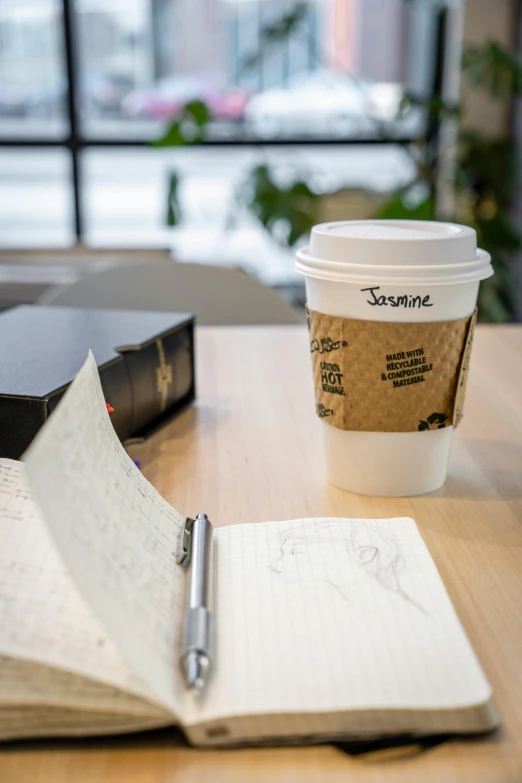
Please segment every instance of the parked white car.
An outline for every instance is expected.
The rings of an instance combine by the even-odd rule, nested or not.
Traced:
[[[401,84],[373,82],[352,77],[348,74],[331,70],[322,70],[309,74],[302,74],[290,79],[287,86],[264,91],[252,97],[245,109],[245,119],[254,135],[262,139],[303,137],[345,138],[376,135],[385,123],[388,131],[401,131],[410,130],[412,117],[396,120],[403,94],[403,88]]]
[[[364,129],[366,121],[366,98],[364,92],[353,79],[346,75],[332,71],[323,70],[310,74],[304,74],[293,77],[285,87],[266,90],[253,97],[247,105],[244,116],[257,137],[270,139],[288,136],[320,136],[341,138],[356,135]]]

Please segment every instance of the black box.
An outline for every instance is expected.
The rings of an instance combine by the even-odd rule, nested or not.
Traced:
[[[0,457],[19,458],[50,414],[84,362],[90,348],[96,359],[106,400],[114,409],[110,417],[121,441],[145,437],[165,421],[195,399],[193,315],[175,313],[70,308],[64,307],[21,306],[0,314]]]

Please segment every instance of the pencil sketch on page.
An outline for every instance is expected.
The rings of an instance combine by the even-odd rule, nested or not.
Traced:
[[[295,526],[279,529],[277,545],[277,554],[269,564],[270,570],[287,582],[318,581],[329,584],[349,605],[357,600],[357,590],[353,590],[353,577],[373,580],[385,590],[397,596],[406,604],[426,615],[426,610],[403,586],[406,562],[399,541],[382,525],[377,522],[371,524],[367,521],[345,520],[340,523],[334,520],[324,519],[316,522],[313,528]]]

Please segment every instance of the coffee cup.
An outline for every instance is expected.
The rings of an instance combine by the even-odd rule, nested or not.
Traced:
[[[477,248],[475,231],[470,227],[442,222],[394,220],[367,220],[327,223],[315,226],[311,231],[310,245],[297,252],[296,270],[305,276],[307,304],[310,311],[339,319],[397,324],[445,324],[470,318],[475,310],[480,281],[493,275],[489,254]],[[416,431],[376,431],[359,427],[352,430],[332,425],[327,418],[321,418],[327,480],[340,488],[363,494],[385,496],[409,496],[431,492],[445,482],[453,431],[453,424]],[[343,391],[349,399],[350,388]],[[384,373],[382,379],[393,375]]]

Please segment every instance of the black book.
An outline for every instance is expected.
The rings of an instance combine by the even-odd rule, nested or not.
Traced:
[[[54,409],[85,360],[90,348],[95,356],[106,401],[112,407],[111,418],[118,437],[123,441],[147,436],[161,424],[195,399],[193,315],[176,313],[70,308],[64,307],[21,306],[0,314],[0,457],[18,459]]]

